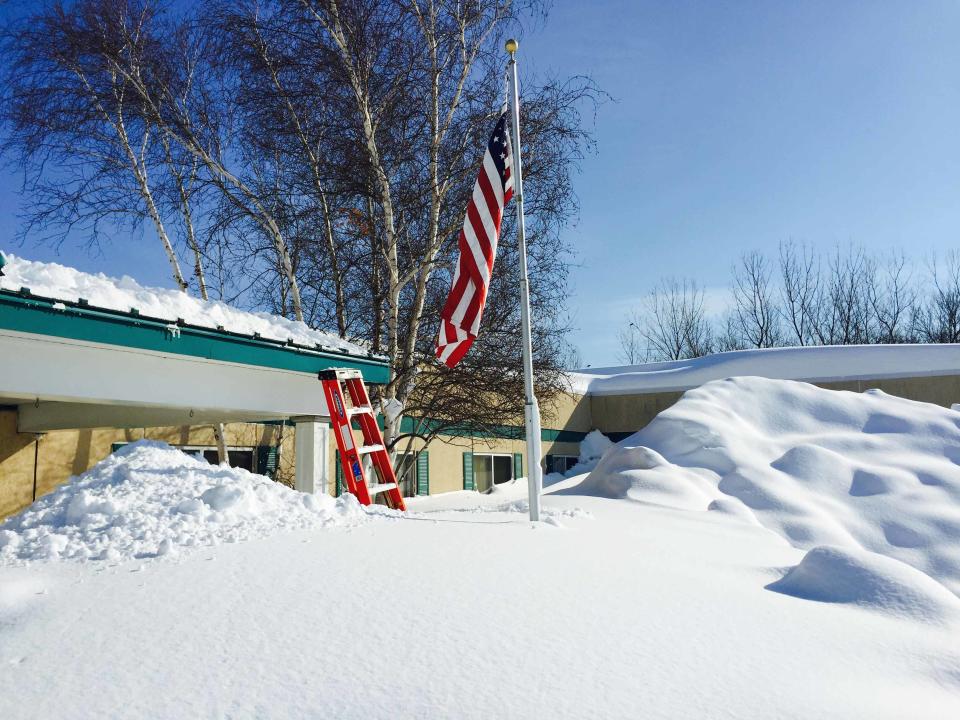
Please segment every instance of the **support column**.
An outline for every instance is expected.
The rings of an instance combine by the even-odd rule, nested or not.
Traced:
[[[290,419],[295,423],[295,489],[301,492],[324,494],[328,493],[329,455],[329,416],[298,416]]]

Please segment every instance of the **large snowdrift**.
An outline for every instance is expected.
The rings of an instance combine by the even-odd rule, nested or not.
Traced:
[[[608,497],[623,497],[680,508],[726,513],[773,530],[802,550],[828,545],[855,551],[867,550],[894,558],[920,570],[960,595],[960,413],[871,391],[862,394],[824,390],[805,383],[746,377],[712,382],[686,393],[678,403],[660,414],[646,427],[608,452],[578,490]],[[845,556],[842,562],[821,550],[784,582],[784,588],[796,586],[802,576],[832,574],[831,582],[852,575],[878,577],[875,562],[860,554]]]
[[[364,510],[351,494],[335,499],[325,495],[308,495],[296,492],[267,478],[227,466],[214,466],[163,443],[143,440],[125,446],[83,474],[73,479],[0,525],[0,565],[40,559],[119,560],[167,555],[186,547],[207,546],[265,536],[279,531],[359,524],[368,520],[371,512],[391,513],[384,509]]]
[[[219,301],[206,301],[175,290],[142,286],[128,276],[113,278],[100,273],[92,275],[59,264],[31,261],[12,255],[5,255],[4,277],[0,277],[0,288],[16,291],[23,287],[29,288],[34,295],[58,300],[76,302],[83,297],[91,306],[127,312],[135,307],[141,315],[174,321],[182,319],[189,324],[214,329],[220,326],[232,332],[251,335],[257,333],[266,338],[282,341],[292,340],[297,344],[345,351],[355,354],[366,354],[366,350],[355,344],[341,339],[334,335],[309,328],[306,324],[266,313],[243,311]]]

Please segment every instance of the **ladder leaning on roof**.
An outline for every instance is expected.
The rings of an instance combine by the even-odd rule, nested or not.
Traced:
[[[383,440],[360,370],[356,369],[334,368],[319,373],[339,451],[343,475],[348,491],[354,495],[362,505],[369,505],[374,494],[385,493],[389,506],[396,509],[405,510],[405,506],[390,457]],[[373,467],[380,480],[376,485],[368,486],[361,460],[362,455],[370,455]],[[359,423],[363,444],[358,446],[355,440],[352,425],[354,417]]]

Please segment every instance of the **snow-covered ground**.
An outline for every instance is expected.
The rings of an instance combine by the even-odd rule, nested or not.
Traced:
[[[0,570],[0,717],[179,718],[183,717],[960,718],[960,600],[942,585],[953,581],[952,569],[935,558],[956,556],[957,527],[944,521],[957,507],[960,414],[888,397],[834,393],[799,384],[744,379],[712,384],[687,396],[646,430],[606,452],[593,472],[555,480],[544,493],[545,523],[526,521],[523,483],[500,486],[490,495],[462,492],[411,500],[409,514],[368,511],[348,502],[316,505],[284,490],[275,494],[253,476],[168,457],[163,446],[140,445],[92,470],[57,500],[3,526],[23,543],[31,529],[70,536],[65,546],[104,550],[96,541],[118,523],[122,547],[114,560],[96,560],[96,551],[50,561],[5,555]],[[879,541],[886,514],[911,531],[912,547]],[[150,542],[130,543],[145,523],[156,535]],[[269,523],[289,510],[295,519],[271,533]],[[175,550],[156,556],[159,537],[177,544]],[[149,498],[150,508],[137,507],[135,486]],[[794,520],[811,532],[803,537],[789,534]],[[170,532],[189,515],[189,533]],[[795,447],[796,463],[776,462]]]
[[[250,335],[258,332],[262,337],[285,342],[292,339],[297,344],[313,347],[318,344],[325,349],[343,350],[356,354],[366,354],[366,350],[333,334],[312,329],[303,323],[262,312],[247,312],[218,301],[207,301],[175,290],[142,286],[129,276],[115,278],[99,273],[94,275],[55,263],[32,261],[5,253],[6,264],[0,277],[0,288],[15,291],[25,286],[35,295],[56,300],[74,302],[84,298],[91,306],[125,312],[136,309],[144,316],[172,321],[182,319],[188,324],[213,329],[220,327],[232,332]]]

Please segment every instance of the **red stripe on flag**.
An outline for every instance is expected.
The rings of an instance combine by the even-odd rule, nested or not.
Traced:
[[[510,147],[506,124],[506,113],[502,113],[489,140],[471,197],[465,212],[463,228],[458,239],[459,254],[455,280],[441,313],[441,326],[438,333],[436,356],[450,367],[455,366],[467,352],[476,337],[487,296],[489,278],[492,273],[502,221],[503,208],[513,195],[512,188],[506,187],[511,175],[509,165]],[[483,215],[489,215],[491,235],[483,221]],[[497,187],[502,192],[503,202],[498,199]],[[459,309],[463,314],[454,321],[454,316]],[[486,267],[477,266],[481,260]]]

